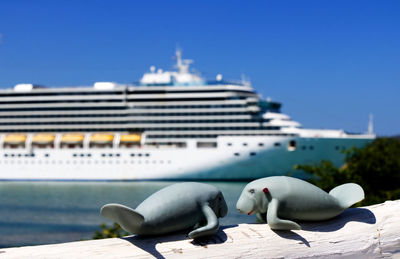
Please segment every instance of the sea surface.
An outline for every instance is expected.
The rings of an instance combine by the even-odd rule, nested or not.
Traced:
[[[148,182],[140,181],[138,182],[0,182],[0,248],[20,246],[57,243],[92,239],[96,230],[100,230],[100,224],[105,223],[110,226],[114,223],[100,216],[99,210],[106,203],[120,203],[134,208],[147,197],[158,190],[176,182]],[[205,182],[219,188],[223,193],[229,209],[227,216],[220,220],[220,225],[230,225],[242,223],[255,223],[257,217],[239,214],[235,208],[236,202],[246,182]]]

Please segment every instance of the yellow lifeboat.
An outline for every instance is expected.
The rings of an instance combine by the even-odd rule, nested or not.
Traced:
[[[64,134],[61,139],[61,143],[66,144],[80,144],[82,143],[84,139],[84,135],[83,134],[69,133],[68,134]]]
[[[23,134],[10,134],[6,136],[4,140],[4,144],[13,145],[24,145],[26,140],[27,136]]]
[[[125,134],[120,136],[120,143],[137,143],[141,141],[141,135],[139,134]]]
[[[49,144],[53,144],[55,137],[55,135],[53,134],[43,133],[41,134],[37,134],[33,137],[32,142],[34,144],[45,145]]]
[[[110,134],[102,133],[97,133],[92,135],[91,134],[90,140],[90,144],[98,144],[102,145],[107,144],[112,144],[113,138],[114,140],[114,135]]]

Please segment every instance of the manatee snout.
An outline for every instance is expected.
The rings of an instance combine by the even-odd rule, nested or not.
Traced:
[[[240,213],[249,215],[253,213],[255,209],[255,204],[253,199],[251,199],[244,194],[242,194],[237,202],[236,207]]]
[[[228,209],[228,207],[223,195],[222,192],[219,192],[218,194],[209,198],[208,202],[213,209],[213,210],[216,215],[216,216],[221,218],[227,215]]]

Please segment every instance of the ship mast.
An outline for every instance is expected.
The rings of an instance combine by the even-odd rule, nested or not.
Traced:
[[[373,133],[373,114],[370,114],[369,119],[368,130],[368,134],[372,135]]]
[[[182,74],[186,74],[189,73],[189,66],[192,62],[193,64],[193,60],[187,59],[182,60],[182,51],[179,49],[176,50],[176,55],[177,63],[175,67],[178,69],[178,73]]]

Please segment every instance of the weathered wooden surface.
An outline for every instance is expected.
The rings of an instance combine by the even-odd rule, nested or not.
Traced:
[[[266,224],[243,224],[222,227],[217,236],[195,242],[187,238],[185,234],[177,234],[154,238],[141,238],[133,236],[121,239],[117,238],[75,242],[59,244],[16,248],[0,249],[0,258],[147,258],[152,257],[163,258],[239,258],[243,257],[250,258],[327,258],[344,258],[372,258],[391,257],[400,258],[400,200],[361,208],[348,209],[340,216],[332,220],[316,223],[302,223],[303,230],[290,232],[280,231],[271,231]]]

